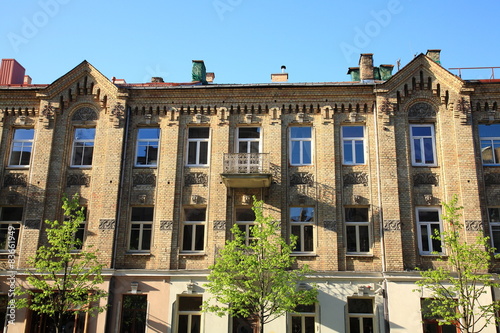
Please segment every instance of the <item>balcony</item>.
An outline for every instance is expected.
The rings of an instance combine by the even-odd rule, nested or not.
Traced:
[[[223,162],[224,164],[223,173],[221,174],[222,180],[227,187],[232,188],[260,188],[269,187],[271,184],[272,177],[270,169],[269,154],[265,153],[225,153]]]

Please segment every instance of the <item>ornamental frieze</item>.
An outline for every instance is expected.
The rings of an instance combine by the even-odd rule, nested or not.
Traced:
[[[102,230],[110,230],[115,229],[115,219],[100,219],[99,222],[99,229]]]
[[[92,178],[88,175],[82,174],[69,174],[67,177],[67,187],[74,186],[72,185],[78,186],[82,186],[89,187],[90,183],[90,178]]]
[[[291,174],[290,179],[290,186],[303,185],[313,186],[314,184],[314,178],[313,174],[305,172],[297,172],[299,173],[295,173]]]
[[[97,114],[95,110],[89,107],[82,107],[75,112],[72,117],[72,121],[94,121],[98,119],[98,118]]]
[[[4,182],[3,186],[5,187],[12,186],[19,186],[26,187],[27,185],[27,175],[22,173],[9,173],[4,176]]]
[[[173,221],[171,220],[161,220],[160,223],[160,230],[162,231],[166,231],[173,230]]]
[[[431,185],[438,186],[438,175],[437,175],[433,173],[418,173],[413,175],[413,182],[414,186],[423,185]]]
[[[208,186],[208,178],[207,174],[199,172],[195,172],[191,173],[187,173],[185,176],[185,186],[195,185],[196,184],[200,184],[204,186]]]
[[[343,176],[343,180],[344,186],[347,185],[363,184],[364,186],[368,186],[368,174],[363,172],[353,172],[351,173],[346,174]]]
[[[384,220],[383,223],[383,227],[385,231],[394,231],[401,230],[401,221],[399,220]]]
[[[430,104],[426,103],[417,103],[413,105],[409,109],[408,113],[408,117],[411,118],[420,118],[418,119],[427,118],[435,118],[436,116],[436,112],[432,106]]]
[[[153,173],[135,173],[133,176],[133,186],[144,185],[156,186],[156,175]]]
[[[467,231],[482,231],[483,229],[483,224],[481,220],[465,220],[465,226]]]

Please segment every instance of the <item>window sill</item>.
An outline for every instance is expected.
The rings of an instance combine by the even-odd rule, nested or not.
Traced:
[[[129,251],[125,253],[125,255],[140,256],[151,256],[151,252],[147,251],[149,252],[135,252]]]
[[[29,165],[25,166],[10,165],[5,167],[6,170],[27,170],[31,167]]]
[[[73,165],[68,166],[73,169],[92,169],[92,166],[90,165],[81,166]]]
[[[371,253],[348,253],[347,252],[346,257],[364,257],[371,258],[375,256]]]
[[[298,257],[318,257],[318,255],[316,253],[312,252],[293,252],[289,255],[291,256]]]
[[[183,252],[179,253],[179,256],[183,257],[196,256],[206,256],[206,253],[204,252]]]
[[[429,258],[430,256],[430,258],[434,257],[436,258],[443,257],[447,257],[447,255],[443,253],[439,253],[435,254],[431,253],[420,253],[419,252],[420,256]]]
[[[211,166],[207,165],[185,165],[186,168],[208,168]]]
[[[156,169],[157,167],[157,165],[134,165],[134,168],[143,169]]]
[[[431,165],[423,164],[412,164],[412,167],[424,167],[435,168],[440,166],[436,164]]]

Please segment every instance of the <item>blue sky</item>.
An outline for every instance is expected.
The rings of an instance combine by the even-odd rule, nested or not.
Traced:
[[[445,68],[460,67],[500,66],[498,14],[500,10],[500,1],[475,1],[375,0],[369,1],[305,0],[145,0],[141,1],[115,0],[20,0],[0,1],[0,58],[17,58],[36,84],[51,83],[84,60],[89,61],[107,77],[123,78],[129,83],[148,82],[152,76],[162,76],[166,82],[187,82],[191,80],[191,60],[204,60],[208,71],[216,73],[215,83],[270,83],[270,74],[280,72],[281,65],[286,65],[290,82],[317,82],[348,81],[347,68],[357,66],[360,53],[374,53],[374,64],[395,64],[399,58],[403,67],[417,54],[425,53],[427,49],[441,49],[441,63]],[[463,74],[463,78],[490,78],[490,71],[470,71]]]

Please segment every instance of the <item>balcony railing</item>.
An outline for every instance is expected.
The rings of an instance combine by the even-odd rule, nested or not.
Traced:
[[[257,173],[264,174],[269,174],[270,170],[269,153],[225,153],[224,156],[224,174],[253,174]]]

